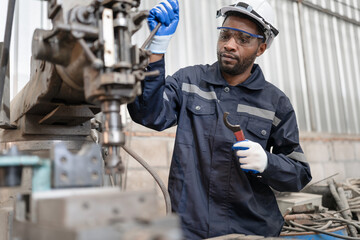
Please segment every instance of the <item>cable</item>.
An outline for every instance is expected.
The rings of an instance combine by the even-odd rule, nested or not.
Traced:
[[[299,232],[305,232],[307,231],[301,228],[296,228],[287,226],[283,226],[284,231],[285,230]]]
[[[152,175],[160,188],[164,196],[166,207],[166,213],[169,214],[171,213],[171,203],[170,196],[165,185],[162,181],[158,174],[152,169],[150,165],[148,165],[146,161],[142,159],[142,158],[129,148],[125,145],[121,147],[137,161]]]
[[[309,187],[313,186],[324,181],[334,177],[340,174],[338,173],[336,173],[323,179],[313,183],[312,184],[307,187]]]
[[[360,226],[358,224],[345,219],[337,218],[325,218],[321,219],[313,220],[315,221],[335,221],[347,223],[348,225],[352,225],[356,227],[359,231],[360,230]]]
[[[332,221],[328,221],[327,223],[319,228],[316,229],[320,230],[325,230],[329,228],[333,223]]]

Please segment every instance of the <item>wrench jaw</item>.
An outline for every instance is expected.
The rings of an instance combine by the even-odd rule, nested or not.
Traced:
[[[226,127],[230,129],[234,134],[237,140],[237,141],[241,141],[245,140],[245,138],[242,129],[241,129],[240,125],[234,125],[230,123],[229,122],[227,118],[229,114],[229,112],[225,112],[223,116],[223,120]]]
[[[235,132],[240,131],[241,131],[240,125],[234,125],[230,123],[229,122],[227,118],[229,114],[229,112],[225,112],[223,116],[223,120],[226,127],[235,133]]]

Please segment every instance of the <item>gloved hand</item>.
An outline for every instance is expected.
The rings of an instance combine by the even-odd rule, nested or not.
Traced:
[[[155,28],[158,23],[163,23],[159,29],[151,42],[147,48],[149,50],[153,53],[158,54],[164,54],[166,51],[173,34],[175,33],[179,20],[179,7],[178,0],[167,0],[160,3],[150,10],[150,14],[148,18],[148,25],[151,32]]]
[[[253,142],[249,140],[244,140],[246,141],[240,141],[236,143],[233,145],[233,149],[236,150],[236,155],[239,157],[240,167],[245,170],[254,170],[259,172],[260,173],[264,172],[267,166],[268,162],[267,154],[266,153],[260,144]]]

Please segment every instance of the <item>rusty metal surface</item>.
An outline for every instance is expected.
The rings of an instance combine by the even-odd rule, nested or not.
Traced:
[[[10,105],[11,109],[11,122],[15,123],[26,113],[32,108],[40,101],[49,101],[58,91],[60,87],[61,83],[59,78],[55,70],[54,65],[45,62],[32,59],[31,64],[31,73],[30,80],[26,86],[15,96]]]
[[[73,106],[59,105],[58,107],[44,117],[37,123],[41,124],[50,125],[58,124],[56,125],[76,126],[88,121],[94,117],[94,114],[88,106],[84,105],[77,106]]]
[[[21,118],[22,133],[27,135],[31,134],[36,135],[56,135],[54,136],[63,135],[69,136],[73,135],[82,136],[86,136],[90,135],[91,126],[90,121],[88,121],[80,125],[73,126],[69,126],[57,125],[56,124],[52,125],[39,124],[38,122],[41,120],[42,116],[32,115],[26,115],[25,117]]]
[[[13,100],[11,103],[11,122],[18,125],[19,123],[25,115],[30,114],[45,117],[60,108],[64,109],[64,103],[72,102],[77,103],[82,103],[79,105],[73,105],[73,107],[67,105],[67,111],[71,111],[67,118],[70,119],[73,117],[78,120],[81,118],[88,120],[92,118],[99,110],[96,106],[91,106],[87,104],[90,111],[86,114],[80,110],[86,107],[83,93],[72,90],[63,83],[62,82],[55,69],[54,65],[43,61],[33,60],[31,70],[32,68],[31,80]],[[59,93],[67,97],[61,102],[57,102],[61,99]],[[76,124],[78,125],[85,122],[81,120]],[[27,125],[23,125],[24,128]]]
[[[305,205],[293,206],[292,208],[292,212],[295,213],[312,213],[316,211],[316,207],[311,204],[303,204]]]

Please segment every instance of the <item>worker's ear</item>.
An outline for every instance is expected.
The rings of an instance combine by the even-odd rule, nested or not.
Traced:
[[[256,56],[258,57],[262,55],[265,51],[267,47],[267,44],[265,43],[261,43],[258,48]]]

